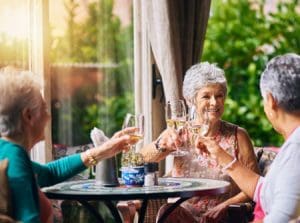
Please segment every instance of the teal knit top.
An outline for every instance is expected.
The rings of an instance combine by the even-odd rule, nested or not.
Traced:
[[[11,190],[11,196],[13,208],[13,218],[18,221],[25,222],[40,222],[39,198],[38,195],[38,187],[51,186],[67,179],[77,174],[86,169],[86,167],[83,163],[79,154],[72,155],[49,163],[44,165],[31,161],[25,149],[18,145],[0,138],[0,160],[7,159],[9,160],[7,175],[8,173],[9,186]]]

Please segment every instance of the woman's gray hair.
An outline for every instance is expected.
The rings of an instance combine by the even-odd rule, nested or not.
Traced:
[[[288,112],[300,111],[300,56],[292,53],[281,55],[274,58],[268,63],[264,71],[261,76],[260,81],[260,90],[263,97],[265,99],[267,92],[271,93],[274,98],[278,104],[283,109]]]
[[[0,70],[0,93],[1,97],[0,104],[0,136],[22,136],[23,129],[22,116],[22,111],[26,108],[30,109],[34,114],[38,114],[39,109],[42,104],[40,93],[41,85],[37,78],[37,75],[27,71],[21,71],[10,67]]]
[[[207,62],[203,62],[194,65],[188,69],[185,75],[183,85],[183,95],[189,107],[193,104],[194,104],[194,100],[198,91],[202,88],[209,85],[214,84],[219,84],[223,86],[224,90],[224,95],[226,95],[227,91],[227,84],[225,76],[224,71],[218,67],[214,64],[211,64]]]

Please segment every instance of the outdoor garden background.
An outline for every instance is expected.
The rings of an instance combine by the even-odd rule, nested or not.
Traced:
[[[87,12],[85,17],[78,20],[77,10],[81,7],[79,1],[65,0],[63,6],[66,13],[62,18],[66,25],[65,33],[58,35],[51,31],[50,48],[52,88],[52,131],[53,143],[76,145],[90,143],[89,132],[95,126],[102,128],[109,137],[115,131],[121,128],[123,118],[127,112],[134,112],[133,97],[133,36],[132,1],[127,0],[122,2],[130,5],[126,24],[115,12],[115,4],[122,1],[107,0],[91,1],[84,1]],[[260,75],[267,61],[274,56],[288,52],[300,53],[300,8],[298,0],[288,1],[281,1],[276,8],[265,1],[229,0],[213,0],[212,4],[203,53],[201,60],[216,63],[225,70],[229,88],[225,111],[224,119],[239,125],[247,130],[255,146],[279,146],[283,140],[272,128],[263,112],[262,102],[259,90],[259,81]],[[0,67],[7,65],[16,65],[28,57],[24,40],[17,38],[13,39],[6,33],[0,33]],[[65,95],[61,88],[65,87],[64,82],[72,82],[72,86]],[[51,26],[52,31],[56,28]]]

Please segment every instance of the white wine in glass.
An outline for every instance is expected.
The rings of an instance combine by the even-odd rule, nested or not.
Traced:
[[[144,135],[144,115],[141,114],[135,115],[129,113],[125,116],[122,128],[134,127],[138,128],[136,132],[130,134],[130,137],[133,142],[134,143],[130,145],[130,147],[129,151],[125,152],[123,152],[122,157],[122,166],[128,166],[126,167],[137,166],[142,165],[144,161],[142,156],[140,153],[136,152],[136,144],[142,142]]]
[[[131,139],[136,143],[134,144],[141,142],[144,136],[144,115],[142,114],[132,115],[134,114],[127,113],[124,120],[122,128],[134,127],[138,128],[138,130],[130,135]]]
[[[185,127],[187,115],[186,114],[186,108],[183,100],[175,100],[171,101],[168,101],[165,108],[165,116],[168,129],[169,128],[171,128],[177,131],[178,133]],[[171,154],[175,156],[183,156],[187,155],[188,151],[186,151],[179,147],[176,147],[176,151],[172,152]]]
[[[209,120],[207,112],[207,108],[204,112],[204,123],[199,123],[197,112],[195,106],[192,106],[189,111],[189,121],[188,119],[189,124],[189,128],[192,134],[196,134],[200,136],[206,136],[208,132],[209,128]]]
[[[204,115],[203,113],[204,121],[202,124],[199,123],[198,116],[195,106],[192,106],[189,111],[189,130],[191,134],[191,142],[192,146],[194,144],[197,137],[202,137],[206,136],[209,130],[209,121],[208,112],[206,108],[204,111]],[[198,154],[197,159],[201,162],[202,162],[204,166],[208,166],[208,162],[207,158],[200,154]]]

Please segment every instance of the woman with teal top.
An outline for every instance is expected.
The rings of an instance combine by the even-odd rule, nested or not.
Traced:
[[[7,172],[9,187],[11,191],[12,213],[12,218],[17,221],[25,222],[52,222],[52,208],[50,202],[42,192],[39,187],[50,186],[65,180],[75,175],[101,160],[111,157],[133,143],[128,134],[135,131],[135,128],[129,128],[118,132],[109,140],[100,146],[78,154],[72,155],[44,165],[34,162],[30,160],[29,153],[35,144],[44,139],[44,129],[48,120],[50,119],[46,104],[40,92],[42,87],[36,79],[37,75],[27,72],[7,68],[0,71],[0,93],[1,97],[0,104],[0,161],[6,159],[9,161]]]

